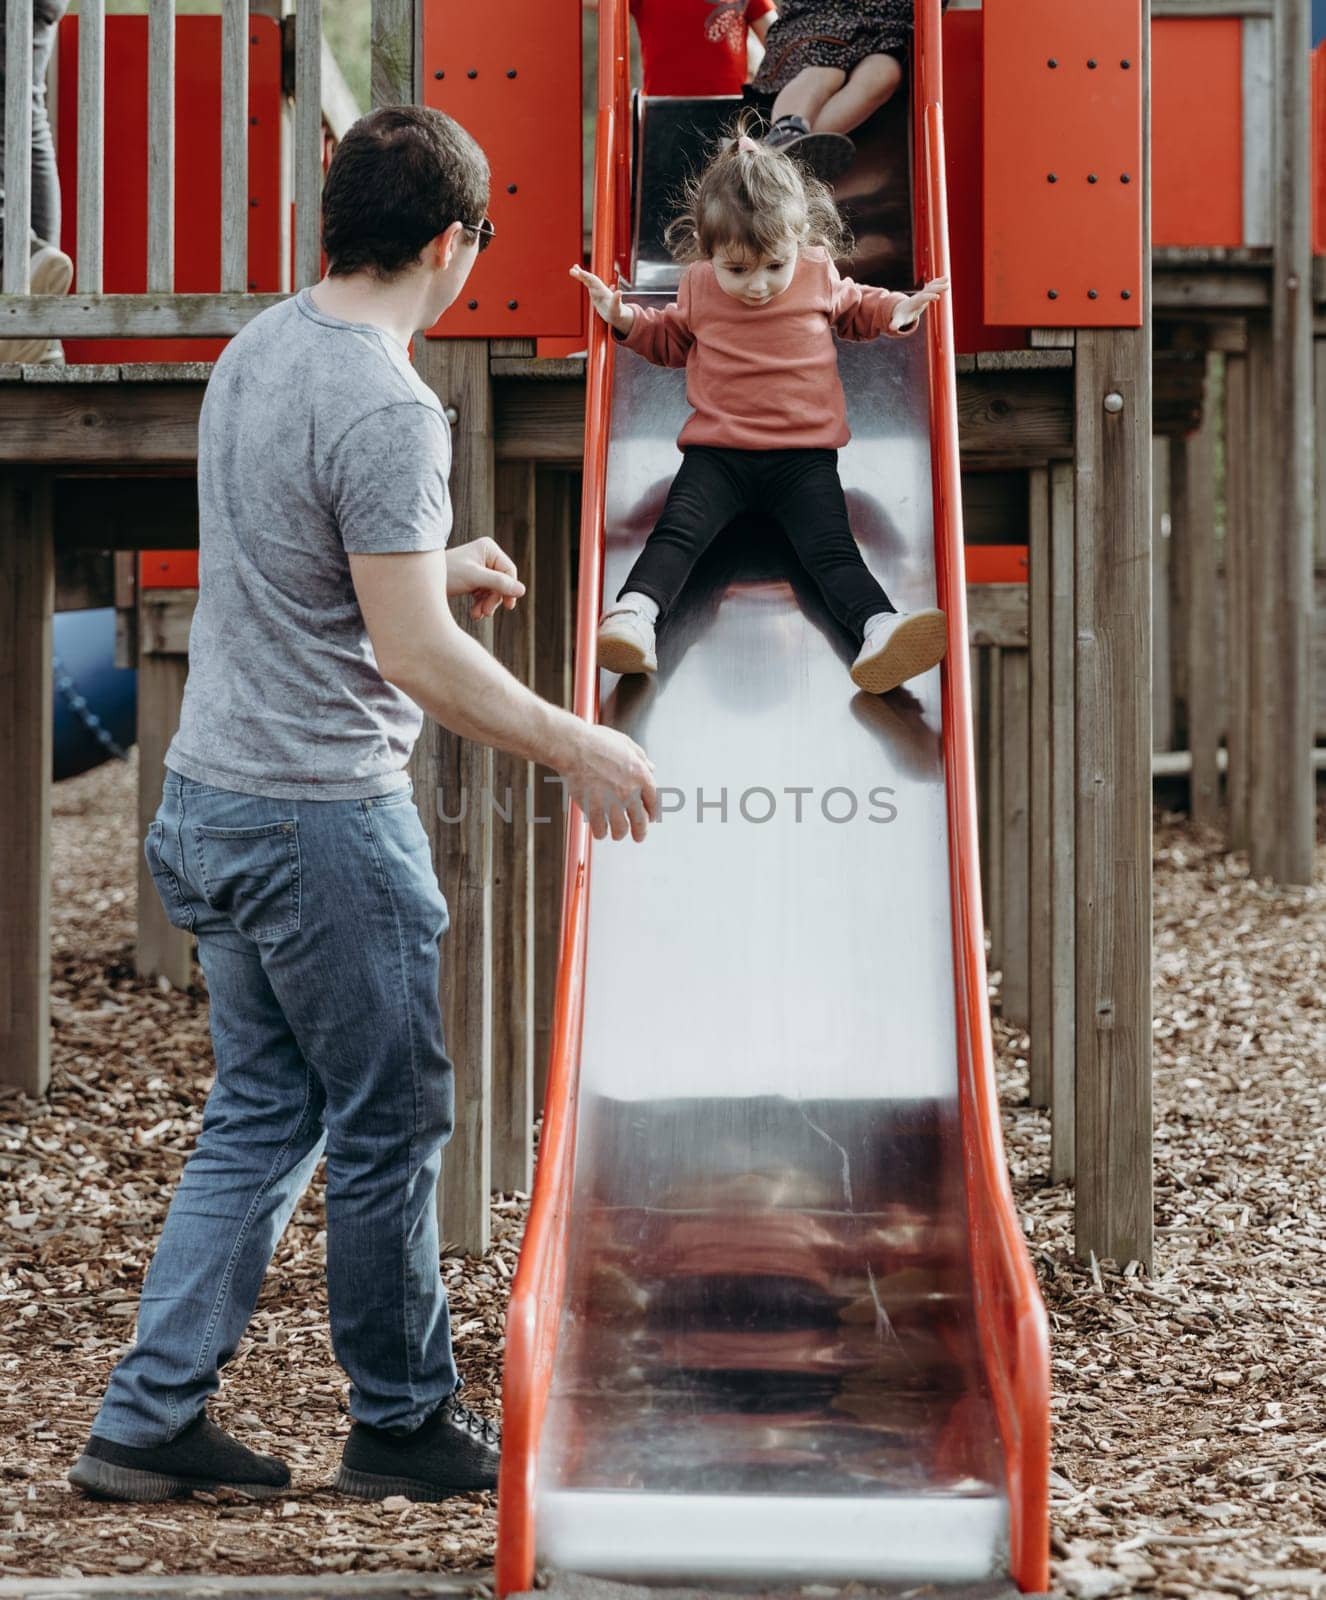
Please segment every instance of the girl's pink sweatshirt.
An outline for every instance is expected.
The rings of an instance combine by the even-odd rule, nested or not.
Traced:
[[[678,439],[683,447],[694,444],[753,450],[842,447],[850,440],[834,337],[866,341],[882,335],[905,338],[918,324],[894,334],[888,324],[905,295],[843,279],[824,248],[803,248],[790,285],[780,294],[758,307],[743,303],[720,288],[711,262],[694,263],[682,275],[675,304],[656,309],[635,305],[632,328],[618,340],[654,364],[687,368],[687,398],[693,410]]]

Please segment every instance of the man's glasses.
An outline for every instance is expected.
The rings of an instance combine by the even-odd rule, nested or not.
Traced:
[[[495,235],[495,229],[492,220],[486,215],[479,224],[461,222],[467,233],[477,235],[479,253],[485,252]]]

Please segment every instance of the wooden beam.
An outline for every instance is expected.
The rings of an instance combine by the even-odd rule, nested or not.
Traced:
[[[982,715],[986,760],[986,790],[987,920],[990,937],[990,965],[1002,971],[1005,951],[1004,934],[1006,902],[1005,869],[1007,836],[1003,824],[1004,763],[1006,750],[1003,716],[1004,705],[1003,684],[1004,650],[992,647],[986,653]]]
[[[1314,879],[1315,791],[1312,764],[1313,728],[1310,648],[1313,595],[1314,480],[1313,339],[1311,212],[1312,153],[1310,71],[1311,0],[1278,0],[1273,19],[1275,102],[1273,205],[1275,269],[1272,275],[1271,456],[1277,499],[1275,523],[1261,534],[1275,551],[1268,565],[1268,617],[1276,647],[1269,661],[1275,734],[1274,795],[1278,824],[1265,864],[1280,883],[1310,885]]]
[[[536,473],[535,587],[537,598],[533,689],[543,698],[566,709],[571,706],[574,549],[573,529],[576,518],[578,478],[546,467]],[[535,770],[535,812],[534,1095],[536,1110],[542,1109],[549,1059],[559,948],[559,934],[567,816],[558,775],[540,765]]]
[[[0,1083],[34,1096],[46,1092],[50,1072],[50,832],[52,752],[52,622],[54,587],[54,548],[49,480],[37,474],[0,473],[0,752],[0,812],[6,827],[5,868],[0,873]]]
[[[1318,568],[1326,563],[1326,449],[1318,445],[1314,453],[1314,464],[1316,519],[1314,563]],[[1315,338],[1313,346],[1314,398],[1315,426],[1319,433],[1326,424],[1326,338]],[[1326,704],[1321,704],[1318,711],[1326,713]]]
[[[1152,587],[1153,668],[1152,685],[1153,750],[1169,750],[1174,744],[1173,708],[1174,686],[1170,647],[1171,637],[1171,553],[1170,478],[1171,440],[1157,436],[1153,439]]]
[[[532,1184],[534,1103],[534,767],[530,762],[500,751],[494,753],[493,882],[493,1088],[492,1183],[497,1191],[529,1193]],[[495,619],[496,655],[518,680],[529,686],[534,678],[535,622],[538,607],[536,539],[536,471],[533,463],[505,463],[497,466],[495,488],[495,537],[515,562],[528,591],[514,612],[499,611]]]
[[[1076,575],[1077,787],[1076,825],[1077,909],[1076,1239],[1078,1254],[1151,1264],[1153,1231],[1151,1147],[1151,872],[1150,579],[1151,495],[1150,318],[1140,330],[1081,330],[1077,347]]]
[[[179,723],[188,664],[186,653],[166,653],[150,649],[151,623],[139,628],[141,647],[137,677],[138,783],[138,840],[143,840],[161,802],[164,777],[164,755]],[[153,979],[163,976],[174,989],[186,991],[192,981],[193,935],[172,925],[167,917],[141,848],[137,850],[137,937],[135,963],[138,976]],[[172,591],[153,591],[143,596],[142,613],[161,621],[173,610],[177,614],[182,608],[160,599]],[[185,605],[190,616],[197,593],[190,590]]]
[[[969,584],[967,588],[968,632],[969,644],[976,646],[994,646],[1016,650],[1026,650],[1029,634],[1027,584]]]
[[[1253,311],[1265,308],[1269,302],[1270,286],[1266,272],[1255,268],[1214,269],[1173,269],[1157,270],[1154,277],[1155,304],[1158,311],[1168,312],[1193,308],[1220,312]]]
[[[1031,1105],[1045,1107],[1052,1105],[1052,1042],[1053,986],[1052,906],[1054,835],[1051,811],[1053,740],[1051,709],[1051,664],[1052,578],[1050,534],[1049,469],[1037,468],[1028,473],[1029,561],[1028,603],[1029,624],[1028,951],[1029,1096]]]
[[[440,1198],[442,1239],[468,1255],[484,1254],[490,1241],[492,1082],[492,950],[493,752],[426,720],[411,766],[420,814],[431,841],[435,868],[450,911],[450,930],[441,945],[440,987],[446,1044],[455,1069],[456,1102],[454,1131],[444,1159]],[[420,340],[415,343],[415,367],[446,407],[454,408],[452,493],[456,523],[467,540],[494,533],[493,419],[486,344],[482,341]],[[473,622],[464,604],[459,609],[462,627],[491,650],[493,621]]]
[[[1242,77],[1241,90],[1243,159],[1242,164],[1244,243],[1249,246],[1265,246],[1273,244],[1274,223],[1271,162],[1275,135],[1273,116],[1274,86],[1274,57],[1273,16],[1245,18],[1242,29]]]
[[[1029,1023],[1029,757],[1030,753],[1029,652],[1024,649],[1001,651],[1002,726],[1005,744],[1002,762],[1003,791],[1000,823],[1004,834],[1004,887],[1002,1015],[1011,1026],[1024,1029]]]
[[[1050,635],[1049,639],[1051,784],[1049,805],[1052,839],[1050,944],[1052,1004],[1050,1058],[1052,1120],[1051,1137],[1051,1182],[1072,1181],[1076,1168],[1076,867],[1075,502],[1075,470],[1070,463],[1053,463],[1049,470]]]
[[[1215,625],[1217,598],[1216,580],[1215,477],[1214,427],[1209,401],[1210,379],[1207,375],[1208,402],[1203,407],[1203,425],[1194,435],[1173,441],[1172,546],[1174,559],[1182,575],[1182,650],[1184,657],[1184,738],[1192,756],[1190,808],[1193,821],[1205,827],[1216,827],[1221,812],[1217,752],[1219,741],[1220,666]]]
[[[417,81],[418,27],[413,0],[371,0],[371,98],[373,107],[397,104],[412,104],[418,100]]]
[[[1145,276],[1141,328],[1080,330],[1077,343],[1074,514],[1075,531],[1076,893],[1076,1246],[1078,1255],[1152,1263],[1154,1218],[1152,1154],[1151,1007],[1151,513],[1151,286]],[[1150,149],[1150,0],[1142,0],[1143,146]],[[1145,161],[1141,196],[1144,259],[1150,252],[1150,162]]]
[[[187,657],[190,630],[197,601],[197,589],[162,589],[143,590],[139,599],[139,632],[142,656]]]
[[[964,456],[993,458],[1014,464],[1072,455],[1072,381],[1070,368],[971,372],[959,382],[960,441]],[[496,422],[496,459],[520,459],[546,463],[579,464],[584,453],[584,389],[579,380],[553,379],[535,383],[503,378],[494,383]]]
[[[202,384],[0,384],[0,465],[49,465],[86,469],[99,467],[124,472],[165,467],[195,469],[197,457],[197,424],[203,396]]]
[[[1229,754],[1227,774],[1229,829],[1228,836],[1231,849],[1244,850],[1248,848],[1250,767],[1249,657],[1251,622],[1249,583],[1252,478],[1249,355],[1228,355],[1225,364],[1224,453],[1225,458],[1226,552],[1224,579],[1227,650],[1225,667],[1228,686],[1227,742]]]
[[[26,297],[16,294],[0,295],[0,338],[31,337],[84,338],[230,337],[263,311],[288,297],[275,293],[177,294],[159,290],[143,294],[99,295],[78,293],[65,297]],[[174,271],[169,258],[159,265],[161,271]]]

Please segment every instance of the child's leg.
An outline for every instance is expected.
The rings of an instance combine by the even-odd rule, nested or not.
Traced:
[[[774,452],[764,490],[769,509],[783,527],[804,568],[813,577],[833,615],[861,642],[865,623],[873,615],[895,611],[892,602],[867,567],[851,530],[844,493],[837,469],[837,452],[830,449],[808,449]]]
[[[683,463],[673,483],[660,518],[617,596],[640,594],[656,602],[661,617],[665,616],[680,594],[696,562],[723,528],[750,504],[752,494],[745,452],[693,445],[684,452]]]
[[[847,77],[840,69],[828,67],[812,67],[801,70],[777,95],[768,119],[773,123],[786,116],[801,116],[811,128],[815,128],[821,111],[846,85]]]
[[[823,103],[816,116],[808,119],[814,131],[848,133],[857,128],[892,97],[902,81],[902,67],[895,57],[887,54],[873,54],[863,59],[853,70],[842,87]]]

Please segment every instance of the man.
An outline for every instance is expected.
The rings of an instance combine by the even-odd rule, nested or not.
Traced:
[[[448,918],[404,769],[425,712],[458,732],[552,766],[586,807],[595,835],[642,839],[657,804],[648,758],[622,734],[587,724],[531,695],[454,622],[447,596],[468,595],[482,615],[524,593],[512,563],[489,538],[447,552],[449,433],[439,401],[410,368],[406,345],[459,295],[487,232],[488,168],[481,150],[457,124],[437,112],[400,106],[376,111],[349,130],[328,171],[323,208],[326,279],[254,320],[224,351],[207,390],[199,436],[200,586],[180,728],[167,753],[163,802],[144,846],[171,921],[194,931],[209,990],[217,1078],[143,1291],[136,1345],[115,1370],[72,1482],[98,1496],[144,1500],[220,1484],[279,1494],[290,1480],[283,1462],[251,1452],[209,1420],[204,1407],[247,1325],[272,1251],[320,1156],[326,1151],[328,1283],[334,1352],[350,1377],[353,1424],[336,1484],[352,1496],[430,1499],[495,1486],[500,1434],[460,1402],[439,1260],[434,1194],[454,1108],[438,1004],[438,941]]]

